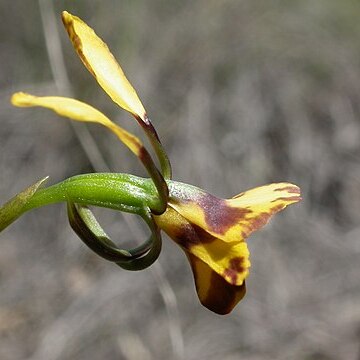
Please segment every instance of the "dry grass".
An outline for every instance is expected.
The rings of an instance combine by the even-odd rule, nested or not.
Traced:
[[[138,273],[125,272],[91,254],[69,229],[64,207],[59,205],[31,212],[0,235],[0,360],[30,359],[36,360],[93,359],[205,359],[210,360],[257,359],[359,359],[360,317],[360,88],[359,4],[355,1],[283,1],[247,0],[151,1],[56,1],[55,12],[65,9],[86,19],[108,43],[138,90],[170,155],[176,179],[195,184],[223,197],[229,197],[245,189],[273,181],[289,180],[302,186],[304,201],[280,214],[265,230],[251,237],[252,267],[246,299],[227,318],[214,315],[198,304],[189,268],[184,257],[167,238],[160,259],[161,267]],[[0,12],[7,15],[0,24],[1,51],[0,94],[0,202],[41,177],[49,174],[53,182],[94,168],[69,123],[46,111],[11,108],[7,100],[13,91],[25,90],[40,94],[72,92],[79,98],[97,106],[132,131],[141,135],[129,116],[112,105],[77,59],[62,29],[61,38],[71,89],[54,81],[48,57],[38,7],[19,0],[0,3]],[[111,136],[97,127],[91,127],[90,131],[111,169],[144,174],[134,158]],[[106,228],[117,238],[130,243],[137,228],[130,220],[106,211]]]

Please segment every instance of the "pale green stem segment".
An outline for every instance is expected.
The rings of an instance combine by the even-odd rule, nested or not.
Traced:
[[[71,202],[83,205],[92,205],[141,215],[144,208],[152,209],[157,207],[159,203],[158,193],[152,180],[138,177],[130,174],[114,173],[95,173],[74,176],[59,183],[44,189],[39,189],[28,201],[24,207],[25,211],[42,206],[59,202]]]

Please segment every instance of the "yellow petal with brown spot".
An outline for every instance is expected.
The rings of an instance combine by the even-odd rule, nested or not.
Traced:
[[[169,206],[164,214],[155,217],[155,220],[159,227],[167,233],[187,254],[191,254],[201,260],[227,282],[233,285],[241,285],[249,273],[250,264],[249,257],[249,251],[245,242],[228,243],[211,235],[196,225],[190,223],[172,208]]]
[[[108,47],[96,34],[88,25],[79,18],[65,11],[62,14],[62,19],[71,41],[80,58],[84,64],[96,79],[99,84],[114,102],[127,111],[140,118],[145,121],[145,110],[135,90],[126,77],[122,69],[110,51]]]
[[[198,194],[196,198],[187,200],[174,198],[170,200],[170,204],[174,209],[191,223],[200,227],[215,237],[227,242],[237,242],[242,241],[254,231],[263,227],[274,214],[282,210],[287,206],[301,200],[300,193],[300,189],[295,185],[288,183],[274,183],[249,190],[238,195],[231,199],[224,200],[207,193]]]
[[[240,222],[228,230],[225,235],[229,240],[237,238],[240,233],[243,238],[247,238],[251,233],[263,227],[274,214],[284,209],[289,205],[297,202],[301,200],[300,191],[299,187],[293,184],[287,183],[274,183],[249,190],[238,195],[231,199],[226,200],[227,204],[233,208],[244,209],[248,212],[243,219],[240,219]]]
[[[233,285],[241,285],[249,274],[250,263],[249,258],[249,251],[246,242],[239,242],[235,244],[225,242],[221,240],[214,238],[214,241],[204,244],[192,245],[187,251],[203,261],[205,263],[213,270],[222,277],[229,283]]]
[[[139,156],[140,153],[143,146],[139,139],[119,126],[114,123],[98,110],[87,104],[77,100],[65,97],[51,96],[40,97],[21,92],[13,94],[11,100],[12,104],[19,107],[29,107],[38,106],[47,108],[54,111],[60,115],[77,121],[98,123],[106,127],[112,131],[135,155]]]
[[[199,299],[203,306],[216,313],[222,315],[230,313],[240,300],[245,296],[246,290],[246,286],[244,281],[241,286],[230,285],[225,279],[215,272],[205,263],[193,255],[186,253],[187,257],[191,265],[194,277],[197,292]]]

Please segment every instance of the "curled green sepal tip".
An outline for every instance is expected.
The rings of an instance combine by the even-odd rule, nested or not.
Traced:
[[[148,240],[136,248],[128,250],[118,248],[118,247],[105,232],[97,221],[90,209],[86,206],[68,201],[67,205],[69,222],[72,228],[82,241],[92,250],[97,254],[105,259],[113,262],[125,269],[134,271],[141,270],[150,266],[159,256],[161,249],[161,240],[160,231],[152,218],[151,214],[145,211],[140,215],[145,221],[149,227],[152,233]]]
[[[26,210],[26,205],[38,190],[41,186],[45,184],[49,177],[47,176],[22,191],[15,196],[3,205],[0,209],[0,232],[20,217]]]

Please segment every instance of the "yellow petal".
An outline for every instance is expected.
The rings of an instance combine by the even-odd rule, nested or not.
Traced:
[[[106,127],[116,134],[119,139],[136,155],[139,156],[143,146],[139,139],[114,123],[98,110],[87,104],[74,99],[63,97],[52,96],[38,97],[22,92],[14,93],[11,99],[12,104],[19,107],[29,107],[38,106],[48,108],[54,111],[60,115],[77,121],[98,123]]]
[[[215,272],[229,283],[238,286],[242,284],[249,273],[250,264],[249,257],[249,251],[245,242],[228,243],[211,235],[199,227],[190,223],[172,208],[169,206],[164,214],[155,217],[155,220],[159,227],[167,233],[187,254],[191,254],[205,263]]]
[[[274,214],[284,209],[289,205],[297,202],[301,200],[300,191],[299,187],[293,184],[287,183],[274,183],[249,190],[238,195],[231,199],[227,200],[227,203],[234,208],[246,209],[248,212],[238,224],[228,230],[226,234],[229,240],[234,239],[241,233],[242,237],[246,238],[253,232],[263,227]]]
[[[188,253],[187,256],[192,268],[197,292],[199,299],[203,306],[216,313],[222,315],[230,313],[239,301],[245,296],[246,290],[246,286],[244,281],[240,286],[231,285],[222,277],[215,272],[205,263],[193,255]]]
[[[145,110],[136,92],[124,74],[124,73],[107,46],[96,34],[92,28],[91,28],[79,18],[64,11],[62,14],[62,19],[71,41],[74,47],[82,61],[87,68],[97,80],[99,84],[115,103],[127,111],[140,118],[145,121]]]
[[[213,238],[215,239],[211,242],[191,246],[187,251],[203,261],[206,264],[229,283],[233,285],[241,285],[249,273],[250,264],[249,257],[249,251],[245,242],[238,242],[234,244],[228,243],[219,239]]]
[[[295,203],[301,200],[300,193],[300,189],[295,185],[287,183],[276,183],[252,189],[238,195],[232,199],[226,200],[220,199],[210,194],[204,192],[196,194],[193,198],[190,195],[188,199],[172,197],[170,203],[173,208],[191,223],[196,225],[205,230],[210,234],[226,242],[238,242],[243,240],[247,237],[254,231],[264,226],[272,215],[282,210],[288,205]]]

